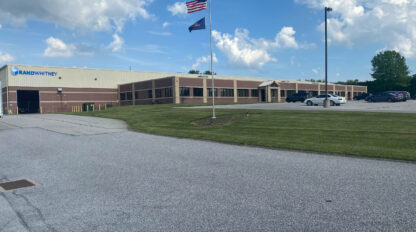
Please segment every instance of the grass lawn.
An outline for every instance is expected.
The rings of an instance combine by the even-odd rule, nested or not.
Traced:
[[[77,115],[94,116],[117,119],[127,122],[131,129],[141,132],[171,136],[210,140],[223,142],[266,147],[320,152],[392,159],[416,161],[416,114],[378,113],[319,111],[272,111],[250,110],[247,117],[247,110],[217,110],[217,122],[211,125],[211,109],[181,109],[174,105],[154,105],[152,106],[133,106],[109,108],[108,111],[76,113]]]

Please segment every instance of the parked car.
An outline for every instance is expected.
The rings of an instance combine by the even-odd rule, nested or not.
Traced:
[[[364,100],[370,95],[367,93],[364,93],[360,94],[354,97],[353,99],[356,100]]]
[[[405,91],[388,91],[385,93],[391,93],[389,94],[397,95],[398,97],[398,101],[407,101],[406,94],[405,96]]]
[[[366,101],[371,102],[397,102],[401,100],[400,96],[399,94],[384,92],[382,93],[377,93],[373,94],[366,98]]]
[[[303,102],[307,99],[311,97],[311,94],[309,93],[305,93],[301,92],[303,93],[297,93],[293,95],[286,98],[286,102],[296,102],[298,101]]]
[[[309,106],[318,105],[323,105],[325,100],[326,96],[324,93],[323,95],[319,95],[319,96],[307,99],[306,99],[304,103]],[[333,94],[328,94],[328,98],[330,101],[330,105],[333,106],[337,105],[338,106],[346,103],[346,99],[337,95]]]

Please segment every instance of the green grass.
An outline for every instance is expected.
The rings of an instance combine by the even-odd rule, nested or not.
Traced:
[[[173,105],[155,105],[151,106],[134,106],[110,108],[106,111],[77,113],[79,115],[94,116],[124,120],[134,131],[171,136],[209,140],[229,143],[276,148],[299,150],[380,158],[416,161],[416,114],[377,113],[320,111],[272,111],[250,110],[248,118],[246,114],[247,110],[217,110],[218,119],[215,124],[211,124],[211,109],[187,109],[177,108]]]

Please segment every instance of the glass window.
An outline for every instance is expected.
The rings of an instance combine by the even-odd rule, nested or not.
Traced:
[[[278,93],[277,89],[272,89],[271,92],[272,97],[275,98],[277,97],[277,93]]]
[[[124,93],[120,93],[120,100],[122,101],[126,100],[126,94]]]
[[[288,97],[292,96],[296,94],[296,91],[294,90],[287,90],[287,97]]]
[[[251,92],[251,96],[254,97],[258,97],[259,96],[259,92],[258,89],[252,89]]]
[[[208,96],[211,97],[212,97],[212,88],[208,88]],[[218,95],[218,89],[216,88],[214,89],[215,95],[216,98]]]
[[[148,98],[153,98],[153,91],[152,90],[148,90]]]
[[[193,88],[193,96],[196,97],[203,97],[203,88]]]
[[[139,92],[137,91],[135,91],[135,99],[139,99]]]
[[[166,88],[164,89],[165,93],[165,97],[172,97],[172,88]]]
[[[221,96],[226,97],[234,97],[234,89],[221,89]]]
[[[127,100],[132,100],[132,92],[127,92]]]
[[[249,90],[247,89],[238,89],[238,97],[249,97]]]
[[[186,97],[190,96],[190,88],[186,87],[180,87],[180,96]]]
[[[281,90],[281,96],[284,97],[285,97],[285,91],[283,90]]]
[[[158,98],[162,98],[162,89],[156,89],[155,92],[155,97]]]

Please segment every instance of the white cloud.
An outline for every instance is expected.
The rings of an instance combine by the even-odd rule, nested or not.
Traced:
[[[43,55],[46,57],[71,57],[75,55],[79,55],[90,56],[94,55],[96,48],[93,47],[87,44],[73,44],[75,43],[68,44],[64,42],[60,39],[52,37],[51,37],[46,40],[47,47],[45,50]]]
[[[302,47],[297,42],[294,36],[296,32],[292,27],[283,27],[281,30],[272,41],[261,38],[257,39],[250,38],[248,29],[235,29],[234,35],[213,31],[213,37],[219,50],[225,54],[230,64],[240,67],[244,67],[252,69],[261,69],[266,64],[270,62],[277,62],[277,59],[272,57],[271,52],[279,49],[292,48],[297,49]]]
[[[309,7],[321,10],[326,6],[332,7],[334,11],[330,13],[330,17],[328,26],[330,42],[349,47],[370,43],[381,43],[385,49],[393,49],[401,53],[406,57],[416,57],[416,1],[412,0],[294,0],[298,3],[307,5]],[[320,24],[320,30],[323,30],[324,24]]]
[[[148,33],[153,35],[164,36],[171,36],[172,34],[171,32],[157,31],[149,31]]]
[[[74,48],[72,45],[68,45],[63,42],[62,40],[52,37],[51,37],[46,40],[47,46],[47,47],[44,52],[44,56],[49,57],[72,57]]]
[[[24,25],[29,20],[35,20],[50,23],[72,29],[78,29],[98,31],[110,31],[114,30],[121,31],[126,21],[131,20],[135,20],[138,15],[145,19],[152,17],[145,8],[149,4],[154,0],[79,0],[75,1],[59,0],[35,0],[16,0],[12,1],[0,1],[0,23],[10,23],[16,25]]]
[[[163,28],[169,27],[168,26],[171,24],[169,22],[165,22],[162,24]]]
[[[16,59],[13,56],[8,53],[7,53],[0,51],[0,64],[8,63],[13,61]]]
[[[210,63],[211,59],[211,57],[209,56],[205,56],[197,58],[196,62],[192,65],[192,69],[196,69],[202,65],[202,64],[206,63]],[[218,60],[214,52],[213,57],[213,62],[216,63],[218,62]]]
[[[124,44],[124,40],[117,34],[114,34],[113,37],[113,41],[109,44],[108,48],[112,50],[114,52],[118,52],[122,50]]]
[[[173,16],[178,15],[182,15],[187,14],[187,8],[185,2],[177,2],[172,5],[169,5],[167,8],[168,12],[169,10]]]

